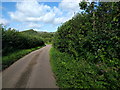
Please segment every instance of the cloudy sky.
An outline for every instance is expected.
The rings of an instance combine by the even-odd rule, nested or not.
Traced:
[[[22,2],[2,2],[2,5],[0,5],[0,10],[2,11],[2,15],[0,17],[0,22],[8,27],[14,28],[20,31],[26,30],[29,29],[34,29],[38,31],[45,31],[52,32],[56,31],[58,26],[59,26],[66,21],[70,19],[74,16],[75,13],[80,12],[79,5],[80,0],[77,0],[73,2],[73,0],[62,0],[59,2],[40,2],[37,0],[32,0],[28,2],[27,0],[27,2],[23,0]]]

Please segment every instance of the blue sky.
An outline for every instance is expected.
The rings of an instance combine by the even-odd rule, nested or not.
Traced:
[[[14,28],[17,30],[22,31],[30,29],[33,29],[37,31],[43,31],[52,32],[56,31],[58,26],[59,26],[63,23],[70,19],[74,16],[74,13],[76,13],[80,11],[79,8],[79,0],[78,0],[75,2],[66,2],[67,0],[63,0],[60,2],[39,2],[36,0],[31,0],[31,2],[2,2],[1,11],[2,9],[2,17],[0,19],[0,23],[1,23],[7,26],[7,27]],[[70,1],[72,1],[72,0],[68,0]]]

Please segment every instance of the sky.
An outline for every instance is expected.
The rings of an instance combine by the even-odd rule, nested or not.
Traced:
[[[9,28],[13,28],[19,31],[25,31],[23,30],[33,29],[37,31],[55,32],[60,25],[65,22],[71,19],[74,15],[76,13],[80,12],[79,4],[80,0],[72,1],[74,0],[62,0],[59,2],[45,2],[40,2],[37,0],[32,0],[28,2],[29,1],[20,0],[23,2],[2,2],[2,4],[0,4],[0,10],[2,11],[2,15],[0,15],[0,24],[4,24],[5,25]]]

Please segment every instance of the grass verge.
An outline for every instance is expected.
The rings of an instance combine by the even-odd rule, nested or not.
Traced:
[[[51,48],[50,53],[50,59],[52,60],[50,60],[53,72],[55,73],[57,84],[60,88],[110,88],[112,89],[119,88],[120,83],[119,80],[119,75],[118,71],[114,70],[115,69],[110,68],[105,64],[103,63],[99,65],[98,65],[88,62],[85,60],[81,58],[80,58],[77,60],[76,60],[71,56],[65,53],[62,53],[57,50],[53,48]]]
[[[2,70],[3,70],[8,67],[16,61],[24,56],[29,53],[35,50],[42,48],[44,46],[40,46],[38,47],[37,47],[29,49],[16,50],[15,52],[10,53],[6,56],[2,56]]]

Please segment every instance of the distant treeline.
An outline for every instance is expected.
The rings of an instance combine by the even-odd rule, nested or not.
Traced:
[[[120,74],[119,72],[120,68],[120,2],[102,2],[96,3],[92,2],[92,3],[83,2],[81,3],[80,4],[80,8],[83,9],[83,13],[77,14],[70,20],[66,22],[58,28],[58,30],[55,35],[53,44],[54,48],[58,50],[62,53],[64,53],[64,54],[61,58],[57,53],[55,57],[55,53],[52,58],[57,57],[55,61],[54,60],[56,67],[56,74],[58,83],[60,87],[67,88],[67,87],[72,88],[110,88],[114,89],[115,88],[119,88],[120,82],[119,76]],[[68,57],[68,61],[67,56],[71,57],[71,59]],[[65,53],[69,55],[65,56]],[[62,57],[64,57],[67,59],[65,59]]]

